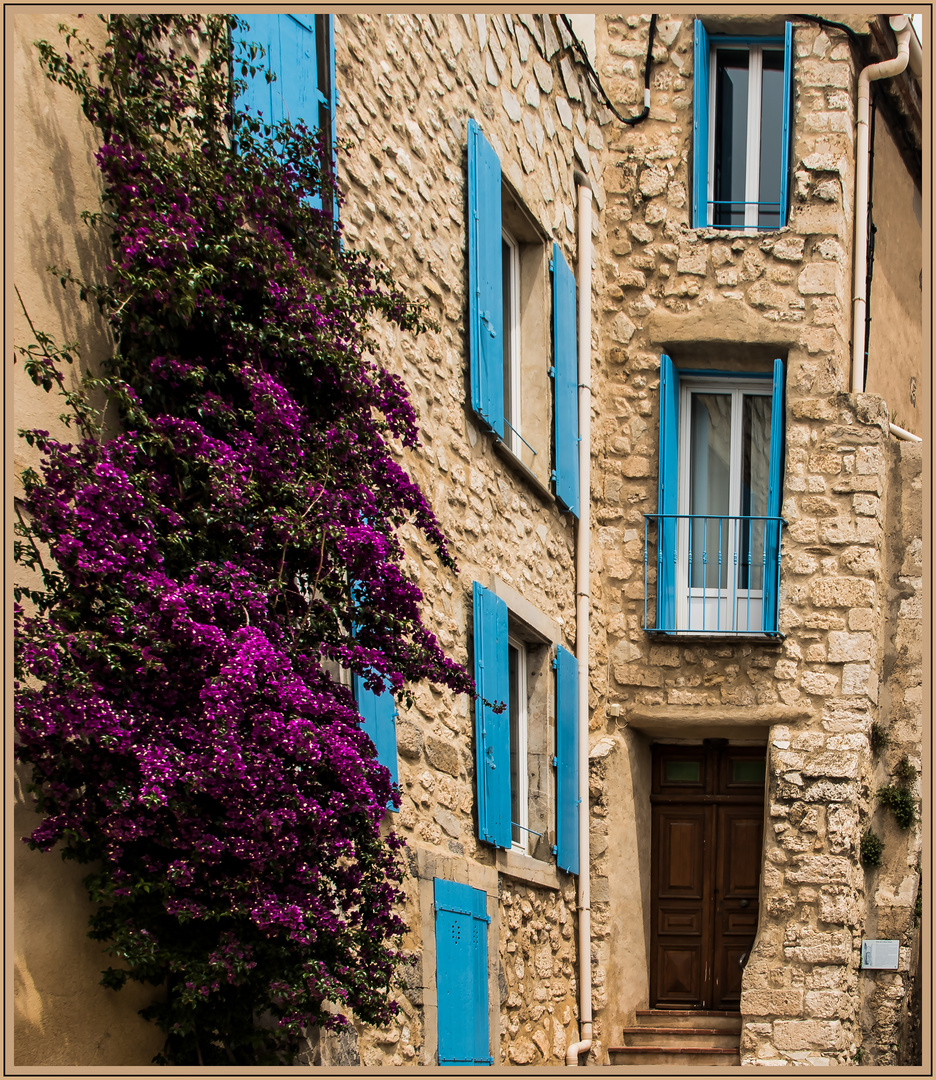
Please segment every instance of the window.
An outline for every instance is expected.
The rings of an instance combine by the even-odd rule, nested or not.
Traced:
[[[503,596],[474,582],[474,674],[479,696],[476,702],[476,774],[480,838],[498,847],[545,861],[556,855],[558,867],[572,873],[578,873],[578,672],[576,658],[544,632],[546,620],[516,595],[509,606]],[[501,583],[497,583],[498,592],[509,592]],[[494,710],[502,702],[504,710]]]
[[[787,222],[792,63],[792,23],[786,23],[783,37],[739,37],[709,34],[700,20],[696,20],[694,52],[694,120],[693,227],[711,226],[736,229],[778,229]]]
[[[238,101],[238,107],[248,106],[253,113],[261,112],[264,122],[274,124],[286,119],[296,122],[302,120],[310,129],[322,131],[326,144],[326,155],[335,171],[335,144],[334,140],[336,96],[334,74],[334,44],[333,15],[297,15],[255,13],[238,17],[250,24],[237,34],[242,41],[258,43],[263,46],[265,54],[260,64],[276,73],[276,82],[268,83],[262,70],[253,77],[247,76],[248,86]],[[321,208],[321,196],[312,199],[312,205]]]
[[[468,120],[468,187],[469,341],[472,408],[484,424],[543,487],[553,484],[556,498],[565,509],[578,513],[578,395],[575,279],[557,243],[548,261],[544,233],[504,182],[499,159],[476,123]],[[547,270],[552,272],[552,324],[550,328]],[[551,441],[554,445],[554,469],[549,468]]]
[[[433,900],[435,912],[438,1037],[438,1065],[443,1066],[490,1065],[494,1062],[490,1052],[487,930],[491,920],[486,911],[487,893],[466,885],[437,878],[433,881]]]
[[[656,534],[656,621],[651,629],[663,632],[777,634],[781,479],[783,448],[783,361],[774,360],[772,374],[678,370],[667,355],[661,361],[660,465],[658,515],[649,515],[645,563],[648,570],[650,530]]]

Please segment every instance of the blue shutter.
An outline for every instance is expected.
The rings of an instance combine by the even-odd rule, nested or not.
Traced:
[[[353,688],[355,699],[362,717],[362,727],[376,747],[378,761],[390,771],[393,784],[398,785],[397,749],[395,720],[396,716],[396,705],[392,693],[385,691],[378,695],[366,687],[362,676],[355,674],[353,678]],[[392,803],[388,803],[388,809],[394,809]]]
[[[780,227],[786,226],[788,217],[788,198],[790,163],[792,92],[792,73],[794,57],[793,50],[793,24],[786,21],[784,36],[784,62],[783,109],[781,159],[780,216],[779,223]]]
[[[502,251],[501,198],[501,172],[499,159],[474,120],[468,119],[468,251],[469,273],[469,336],[472,408],[499,437],[504,438],[504,391]]]
[[[678,433],[679,387],[677,370],[668,356],[661,354],[660,383],[660,407],[658,515],[677,515],[678,511]],[[677,522],[674,516],[666,520],[660,519],[658,524],[657,585],[657,629],[671,631],[676,630],[676,583]]]
[[[486,912],[486,893],[469,886],[436,878],[434,882],[438,1035],[438,1062],[440,1066],[493,1065],[489,1043],[487,947],[487,928],[490,920]]]
[[[578,375],[576,297],[576,285],[574,277],[558,245],[554,242],[553,257],[553,295],[555,460],[556,466],[554,477],[556,498],[564,508],[578,516],[579,484]]]
[[[334,169],[334,45],[332,16],[251,14],[239,17],[249,22],[249,29],[238,33],[245,41],[256,41],[264,47],[266,55],[261,63],[277,75],[275,82],[268,84],[263,71],[248,80],[248,87],[237,103],[238,107],[246,105],[261,111],[264,122],[274,124],[286,119],[294,123],[301,120],[311,129],[325,128],[328,133]],[[317,195],[308,200],[313,207],[322,208],[321,196]]]
[[[708,32],[697,18],[694,23],[694,86],[693,109],[693,162],[692,185],[692,228],[704,228],[709,223],[708,202],[709,92],[709,58],[710,54]]]
[[[782,473],[785,439],[785,415],[784,370],[782,360],[776,359],[774,363],[772,398],[768,502],[767,513],[771,518],[780,516],[782,493]],[[780,526],[778,522],[768,522],[765,541],[767,557],[764,590],[764,632],[778,632],[778,598],[779,582]]]
[[[557,729],[557,865],[569,873],[579,874],[579,816],[578,749],[579,735],[578,712],[578,660],[567,650],[559,644],[556,661]]]
[[[508,705],[498,714],[490,707],[499,703],[509,703],[508,632],[507,608],[505,602],[475,581],[473,588],[474,614],[474,672],[477,694],[475,705],[476,729],[476,772],[479,830],[480,839],[505,849],[511,847],[510,780],[510,749]]]

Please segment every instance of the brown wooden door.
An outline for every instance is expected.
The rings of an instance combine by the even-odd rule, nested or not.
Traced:
[[[758,747],[654,746],[652,801],[651,936],[650,1007],[733,1010],[739,1007],[742,971],[756,933],[763,832],[764,751]]]

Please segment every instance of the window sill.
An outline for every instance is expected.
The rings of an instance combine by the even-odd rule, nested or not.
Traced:
[[[654,637],[691,642],[742,642],[747,643],[758,642],[766,644],[780,644],[787,636],[781,632],[737,632],[690,630],[684,631],[670,631],[651,628],[644,628],[645,633]]]
[[[515,851],[497,849],[495,855],[495,865],[498,873],[532,884],[538,885],[558,891],[561,887],[558,871],[554,863],[546,863]]]
[[[555,496],[502,440],[494,434],[494,446],[495,450],[512,470],[520,475],[536,492],[545,502],[558,506]]]

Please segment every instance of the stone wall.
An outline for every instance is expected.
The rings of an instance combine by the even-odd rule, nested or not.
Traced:
[[[578,1012],[575,963],[577,953],[574,884],[570,883],[559,893],[502,878],[499,954],[503,981],[501,985],[502,1020],[500,1058],[504,1066],[559,1064],[565,1061],[566,1046],[578,1040],[577,1026]]]
[[[489,587],[495,576],[556,626],[564,646],[575,651],[574,527],[544,486],[495,446],[470,411],[467,327],[466,134],[468,117],[474,118],[499,156],[505,181],[544,237],[557,240],[571,267],[575,265],[577,200],[572,170],[581,169],[592,182],[596,215],[605,203],[600,167],[606,111],[598,109],[563,30],[545,15],[336,15],[336,62],[340,99],[337,134],[353,144],[339,159],[339,177],[346,200],[341,212],[347,241],[393,266],[398,283],[423,300],[440,326],[415,342],[374,328],[381,353],[404,378],[419,412],[423,446],[400,460],[426,493],[460,563],[457,577],[441,569],[413,530],[404,529],[410,575],[424,593],[425,622],[454,659],[471,668],[472,580]],[[465,699],[421,685],[398,719],[399,775],[404,800],[394,822],[412,851],[458,859],[467,882],[476,864],[499,872],[500,910],[489,931],[489,948],[500,953],[500,1057],[506,1064],[563,1064],[566,1045],[579,1039],[575,987],[577,945],[573,879],[558,874],[549,853],[550,837],[535,851],[539,858],[511,860],[476,838],[473,706]],[[433,1064],[419,1003],[397,1042],[360,1031],[360,1061],[369,1066],[407,1063],[409,1045],[422,1063]],[[421,922],[414,887],[403,914],[412,928]],[[431,926],[411,941],[414,950],[432,948]]]
[[[840,1064],[854,1061],[877,1010],[861,1015],[858,971],[861,939],[881,892],[868,896],[858,848],[874,807],[876,773],[869,742],[887,664],[887,596],[891,586],[884,560],[885,525],[903,535],[886,500],[893,484],[887,407],[878,396],[848,394],[854,167],[855,66],[845,35],[797,22],[795,29],[791,209],[787,227],[759,235],[690,227],[693,19],[660,16],[654,48],[649,118],[634,129],[610,126],[605,170],[607,243],[599,258],[602,291],[596,309],[604,345],[595,358],[594,395],[601,404],[593,440],[593,492],[596,500],[595,573],[606,617],[595,633],[592,695],[621,716],[604,722],[611,739],[627,724],[631,741],[716,736],[769,743],[767,817],[759,934],[743,978],[743,1064]],[[651,641],[643,628],[653,616],[654,567],[644,579],[644,515],[657,512],[660,355],[663,351],[687,367],[759,371],[776,356],[786,361],[786,437],[780,596],[781,643]],[[610,16],[597,24],[601,77],[615,98],[637,110],[649,16]],[[601,988],[593,998],[604,1041],[619,1042],[618,1024],[634,1017]],[[724,16],[716,28],[725,33],[778,32],[782,19]],[[631,932],[637,915],[613,896],[607,917],[618,935]],[[625,772],[602,781],[609,801],[635,797]],[[646,868],[645,842],[635,836],[627,857]],[[593,883],[607,872],[597,851],[592,860]]]

